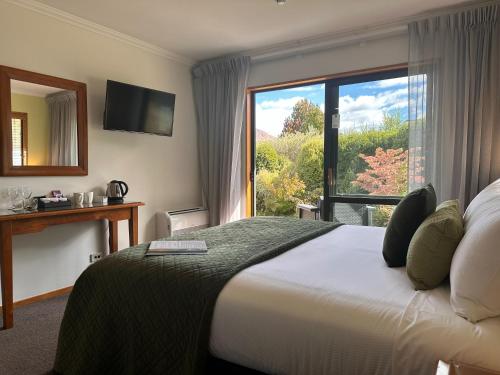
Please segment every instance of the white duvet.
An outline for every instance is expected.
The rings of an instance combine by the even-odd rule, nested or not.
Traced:
[[[433,374],[439,359],[448,360],[452,359],[487,368],[500,370],[500,319],[489,319],[474,325],[455,315],[450,308],[448,287],[444,286],[429,292],[415,292],[403,268],[390,269],[386,266],[381,253],[384,229],[380,228],[345,225],[295,248],[273,259],[246,269],[230,280],[218,297],[212,324],[210,350],[215,357],[270,374]]]

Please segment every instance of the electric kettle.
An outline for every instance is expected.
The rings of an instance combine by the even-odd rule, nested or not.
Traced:
[[[125,182],[117,180],[112,180],[109,184],[108,182],[106,194],[108,198],[108,202],[111,203],[123,203],[123,199],[128,192],[128,186]]]

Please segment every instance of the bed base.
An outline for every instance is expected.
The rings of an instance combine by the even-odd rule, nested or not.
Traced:
[[[208,375],[212,374],[223,375],[267,375],[261,372],[226,361],[212,356],[210,355],[207,362],[206,373]]]

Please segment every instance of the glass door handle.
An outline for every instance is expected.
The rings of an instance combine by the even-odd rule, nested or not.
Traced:
[[[333,190],[333,171],[331,167],[329,167],[327,173],[328,171],[328,185],[330,190],[330,194]]]

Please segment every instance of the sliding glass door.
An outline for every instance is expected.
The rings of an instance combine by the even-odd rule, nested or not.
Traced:
[[[327,220],[336,220],[347,224],[385,226],[390,218],[394,207],[408,190],[408,84],[407,69],[336,79],[326,82],[325,123],[324,199],[322,207],[322,219]]]
[[[389,71],[331,79],[316,83],[260,90],[251,94],[252,109],[251,166],[250,180],[253,187],[252,203],[253,215],[298,216],[307,211],[307,216],[351,224],[383,226],[387,224],[393,209],[408,189],[408,83],[407,68]]]
[[[254,119],[255,123],[253,140],[254,150],[254,216],[298,216],[298,207],[315,207],[323,196],[324,136],[324,84],[312,84],[293,87],[262,91],[254,95]]]

